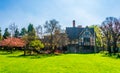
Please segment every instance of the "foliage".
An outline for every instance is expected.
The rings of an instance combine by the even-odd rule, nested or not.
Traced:
[[[41,37],[40,36],[42,37],[42,26],[40,25],[39,24],[36,28],[37,37]]]
[[[94,28],[94,30],[96,34],[96,46],[98,47],[102,47],[103,45],[103,36],[102,31],[98,25],[93,25],[88,27],[93,28]]]
[[[26,28],[22,28],[20,34],[22,36],[26,35],[27,33],[27,32]]]
[[[19,38],[10,37],[6,39],[3,39],[0,43],[1,46],[6,47],[24,47],[26,44],[24,40]]]
[[[28,26],[28,38],[30,41],[35,40],[36,35],[35,28],[34,29],[33,24],[30,23]]]
[[[55,30],[53,42],[56,47],[61,47],[67,45],[68,41],[67,34],[65,32],[61,32],[61,30]]]
[[[44,28],[45,28],[47,33],[53,33],[56,29],[60,29],[60,25],[58,24],[59,22],[54,19],[52,20],[51,20],[48,22],[47,20],[44,26]]]
[[[15,37],[19,37],[20,34],[17,28],[14,33],[15,33],[14,36]]]
[[[30,42],[29,46],[32,47],[33,47],[38,50],[38,49],[43,48],[44,48],[44,46],[41,42],[40,40],[34,40]]]
[[[10,32],[9,34],[8,28],[6,28],[4,34],[3,33],[3,38],[5,38],[10,37]]]
[[[10,25],[9,24],[9,28],[11,31],[11,36],[15,36],[15,32],[18,28],[16,24],[14,23]]]
[[[104,20],[101,26],[101,28],[107,40],[107,47],[110,54],[111,52],[111,44],[113,47],[113,52],[116,53],[118,52],[117,44],[119,36],[120,36],[120,22],[117,18],[113,17],[107,17],[105,20],[105,22]]]
[[[0,27],[0,40],[2,40],[2,31]]]
[[[53,20],[51,20],[48,22],[47,20],[44,26],[44,28],[45,28],[47,33],[50,33],[50,38],[51,36],[50,43],[51,47],[54,47],[52,46],[53,44],[53,34],[55,30],[60,30],[60,25],[58,24],[58,20],[57,22],[54,18]]]
[[[29,33],[35,30],[33,26],[34,25],[30,23],[28,26],[28,33]]]
[[[26,41],[26,48],[24,50],[24,55],[26,55],[27,48],[28,49],[30,50],[30,55],[32,51],[30,47],[29,46],[32,40],[33,42],[36,38],[36,34],[34,33],[36,33],[34,27],[32,26],[34,25],[30,23],[28,26],[28,30],[27,32],[25,28],[22,28],[21,32],[22,38],[23,39]]]
[[[58,56],[54,55],[43,55],[27,56],[22,56],[23,52],[15,52],[12,54],[8,54],[1,52],[0,53],[0,73],[119,73],[120,71],[120,59],[117,59],[108,57],[104,57],[99,54],[70,54],[56,55]],[[5,55],[2,55],[3,54]]]

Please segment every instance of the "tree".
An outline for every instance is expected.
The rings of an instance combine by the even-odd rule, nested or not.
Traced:
[[[112,17],[108,17],[107,19],[106,17],[107,25],[109,25],[109,29],[111,33],[112,39],[113,50],[114,54],[118,52],[117,43],[118,40],[120,35],[120,20],[116,19],[118,18]]]
[[[40,36],[42,37],[42,26],[40,25],[39,24],[36,28],[37,37],[41,37]]]
[[[29,38],[27,39],[31,40],[35,40],[36,34],[35,30],[33,26],[34,25],[30,23],[28,26],[28,36]]]
[[[27,35],[25,35],[22,37],[26,42],[26,48],[24,50],[24,55],[26,55],[26,50],[29,49],[31,53],[31,49],[29,45],[31,41],[34,41],[36,37],[35,30],[33,26],[34,25],[30,23],[28,26],[28,28]]]
[[[15,33],[14,36],[15,37],[17,38],[17,36],[18,38],[20,34],[17,28],[14,33]]]
[[[20,36],[23,36],[27,34],[27,32],[26,28],[22,28],[20,34]]]
[[[28,26],[28,33],[29,33],[35,30],[33,26],[34,25],[30,23]]]
[[[9,29],[11,30],[11,36],[15,36],[15,32],[17,28],[18,30],[17,25],[16,26],[14,22],[13,24],[9,25]]]
[[[60,25],[58,24],[59,22],[54,19],[53,20],[47,21],[46,22],[44,26],[44,28],[45,28],[47,33],[50,33],[50,38],[51,36],[50,42],[51,48],[53,48],[52,44],[53,46],[53,34],[56,29],[60,29]]]
[[[26,52],[29,47],[28,44],[29,46],[29,42],[28,35],[24,35],[23,37],[22,35],[22,39],[26,42],[26,46],[24,48],[24,55],[26,55]]]
[[[29,47],[33,47],[37,50],[42,49],[40,48],[44,48],[44,46],[40,40],[35,40],[31,41],[29,45],[31,46]]]
[[[3,38],[7,39],[5,38],[10,37],[10,33],[8,32],[8,28],[6,28],[4,34],[3,33]]]
[[[67,45],[68,41],[67,34],[64,32],[60,32],[63,30],[55,30],[54,37],[53,41],[56,47],[61,47]]]
[[[120,35],[120,22],[117,18],[113,17],[107,17],[105,21],[103,21],[101,28],[107,40],[107,48],[110,54],[111,52],[111,45],[113,45],[113,52],[116,53],[118,51],[117,46],[117,42]]]
[[[39,49],[44,48],[43,42],[42,44],[40,40],[34,40],[32,41],[31,41],[29,45],[32,49],[29,50],[31,50],[30,53],[31,54],[33,48],[36,50],[41,50]]]
[[[111,32],[109,31],[109,27],[110,26],[106,25],[105,20],[102,24],[101,29],[104,34],[104,35],[106,39],[107,45],[107,49],[110,55],[111,55]]]
[[[10,37],[6,39],[5,39],[0,42],[0,45],[4,47],[9,47],[7,48],[11,49],[11,54],[13,49],[13,48],[17,47],[15,48],[20,47],[21,47],[21,48],[25,46],[26,44],[24,40],[19,38]]]
[[[0,27],[0,40],[2,40],[2,31]]]
[[[93,25],[88,27],[93,28],[94,28],[94,30],[96,34],[96,46],[99,47],[103,47],[104,43],[103,45],[103,36],[102,31],[98,25]]]

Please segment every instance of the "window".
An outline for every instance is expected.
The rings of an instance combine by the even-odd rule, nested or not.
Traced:
[[[90,42],[90,38],[86,38],[85,36],[84,41],[85,42]]]

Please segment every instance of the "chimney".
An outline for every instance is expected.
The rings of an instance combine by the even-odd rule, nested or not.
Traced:
[[[75,27],[75,20],[73,20],[73,27]]]

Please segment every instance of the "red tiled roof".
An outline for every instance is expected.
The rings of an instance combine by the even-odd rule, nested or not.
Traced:
[[[15,38],[11,37],[13,38],[8,38],[1,41],[0,42],[0,46],[4,46],[13,47],[24,47],[26,45],[25,41],[19,38]]]

